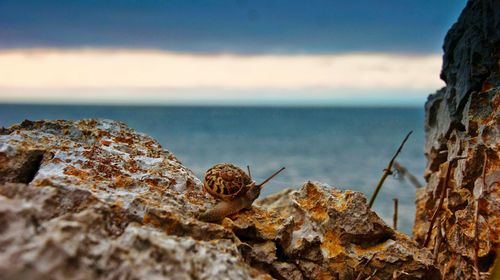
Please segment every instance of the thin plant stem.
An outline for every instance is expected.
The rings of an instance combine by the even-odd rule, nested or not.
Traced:
[[[437,234],[435,240],[433,254],[434,261],[434,265],[437,265],[438,263],[438,258],[440,246],[443,239],[442,228],[442,221],[441,218],[438,222],[437,227]]]
[[[374,258],[375,257],[377,253],[374,253],[364,264],[360,270],[356,278],[356,280],[361,280],[362,274],[363,276],[363,271]]]
[[[475,210],[474,237],[474,257],[473,262],[476,280],[480,280],[481,278],[479,272],[478,262],[479,256],[479,205],[481,197],[485,187],[486,187],[486,170],[488,162],[488,157],[486,149],[484,152],[484,160],[483,164],[482,177],[483,185],[480,190],[477,197],[475,198],[476,200]]]
[[[398,218],[398,199],[396,198],[393,199],[394,203],[394,207],[393,222],[393,229],[396,230],[397,230]]]
[[[418,180],[416,176],[411,173],[402,165],[397,161],[395,161],[394,164],[394,166],[398,173],[399,173],[409,181],[414,187],[418,189],[423,187],[419,180]]]
[[[391,169],[394,162],[396,158],[401,151],[405,143],[406,142],[413,131],[410,131],[406,136],[400,145],[398,149],[390,161],[383,174],[379,181],[371,198],[369,202],[369,208],[371,208],[383,184],[386,178],[392,173]]]
[[[437,207],[434,212],[432,217],[430,223],[426,238],[423,245],[426,248],[429,243],[431,238],[432,230],[434,226],[434,224],[442,208],[447,192],[449,179],[450,177],[452,167],[455,162],[461,159],[465,159],[468,157],[462,156],[460,157],[455,157],[450,160],[448,164],[445,179],[443,184],[439,202]]]

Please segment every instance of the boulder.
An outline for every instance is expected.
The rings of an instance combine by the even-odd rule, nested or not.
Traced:
[[[440,279],[440,273],[433,264],[431,252],[421,248],[407,236],[388,227],[366,204],[366,199],[361,193],[340,190],[317,182],[309,182],[296,190],[287,190],[261,200],[251,209],[230,216],[217,223],[208,223],[197,220],[196,216],[218,202],[204,191],[200,180],[173,155],[148,136],[137,132],[116,121],[91,119],[75,121],[25,121],[21,124],[0,130],[0,273],[3,279],[117,279],[355,279],[372,275],[372,279]]]

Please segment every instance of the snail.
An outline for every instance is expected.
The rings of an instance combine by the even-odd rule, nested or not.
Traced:
[[[226,163],[221,163],[213,166],[205,172],[203,187],[208,193],[220,201],[214,207],[199,215],[199,219],[205,221],[212,222],[221,220],[225,217],[238,212],[243,209],[250,209],[253,203],[258,197],[263,186],[282,171],[285,169],[284,167],[279,170],[270,176],[261,183],[257,185],[251,178],[250,170],[248,167],[248,174],[236,166]]]

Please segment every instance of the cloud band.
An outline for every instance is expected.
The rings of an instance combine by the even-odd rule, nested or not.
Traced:
[[[217,88],[247,90],[252,89],[277,89],[292,90],[308,88],[380,90],[431,90],[444,85],[438,78],[442,60],[439,55],[403,55],[372,53],[361,53],[330,55],[256,55],[252,56],[234,55],[196,55],[144,50],[135,51],[123,50],[105,50],[92,49],[88,50],[12,50],[0,52],[0,87],[9,88],[52,89],[83,88],[166,88],[181,89],[204,88]]]

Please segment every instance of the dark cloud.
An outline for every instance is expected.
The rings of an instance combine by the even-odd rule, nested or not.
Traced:
[[[58,1],[22,0],[0,0],[0,48],[37,47],[99,47],[152,48],[189,52],[284,53],[302,52],[313,53],[357,51],[439,52],[446,31],[456,19],[466,0],[455,1],[443,0],[344,1],[242,0],[219,0],[215,1],[197,0],[106,0]]]

